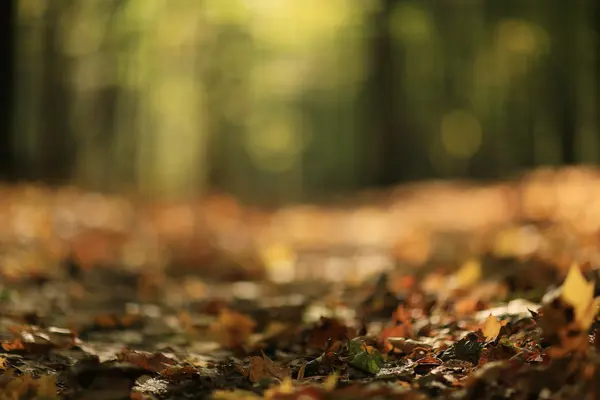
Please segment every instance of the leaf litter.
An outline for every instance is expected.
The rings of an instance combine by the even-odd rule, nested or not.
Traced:
[[[281,244],[286,251],[267,251],[254,257],[236,255],[229,251],[203,253],[201,262],[209,267],[202,271],[132,269],[103,253],[102,263],[96,256],[124,239],[118,236],[87,238],[57,263],[50,257],[35,259],[35,274],[12,261],[3,270],[0,303],[0,399],[136,399],[140,400],[205,399],[373,399],[591,399],[600,396],[597,386],[600,376],[600,320],[598,316],[598,270],[592,264],[566,263],[569,246],[560,240],[560,230],[537,226],[534,240],[528,237],[534,228],[510,225],[503,231],[453,259],[446,254],[447,247],[431,243],[432,253],[425,259],[412,253],[409,260],[360,280],[295,279],[275,282],[260,274],[252,275],[261,259],[285,269],[292,259],[301,262],[304,250]],[[162,234],[172,249],[181,246],[182,233],[172,230]],[[241,211],[232,206],[220,204],[219,224]],[[451,243],[462,243],[461,233],[442,236]],[[546,240],[546,245],[531,250],[531,244]],[[42,269],[44,262],[58,267]],[[123,244],[122,251],[128,253],[130,244]],[[401,246],[397,254],[409,254]]]

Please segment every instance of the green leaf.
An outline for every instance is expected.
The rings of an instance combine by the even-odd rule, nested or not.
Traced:
[[[352,340],[348,342],[348,348],[349,354],[351,358],[356,357],[356,356],[364,351],[362,343],[360,341]]]
[[[382,356],[376,349],[371,347],[367,349],[367,348],[357,341],[351,341],[348,343],[348,347],[350,358],[350,365],[364,372],[375,374],[379,372],[384,363],[384,360]]]

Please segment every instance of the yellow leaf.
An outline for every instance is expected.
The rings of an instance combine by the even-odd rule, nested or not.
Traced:
[[[293,394],[295,391],[291,377],[287,376],[281,382],[279,386],[272,387],[268,389],[264,392],[264,399],[272,399],[282,394]]]
[[[575,321],[582,330],[586,330],[590,327],[597,310],[598,301],[594,299],[594,283],[586,280],[577,264],[573,264],[570,269],[564,282],[561,289],[561,297],[564,302],[572,306],[575,314]]]
[[[290,394],[294,392],[294,388],[293,383],[291,377],[290,378],[289,376],[284,378],[279,387],[279,393],[288,394]]]
[[[296,255],[292,248],[283,244],[274,244],[259,249],[259,254],[269,276],[269,278],[277,282],[287,282],[292,281],[295,273]]]
[[[464,263],[454,275],[454,281],[455,285],[459,288],[466,288],[475,285],[481,278],[482,273],[481,269],[481,265],[479,261],[473,259]]]
[[[244,390],[236,389],[231,391],[223,390],[218,390],[213,393],[213,399],[218,400],[251,400],[262,399],[262,397],[252,392]]]
[[[305,371],[306,367],[308,364],[307,362],[304,362],[301,366],[298,371],[297,378],[298,381],[302,381],[304,378]]]
[[[324,387],[326,391],[333,391],[337,385],[337,384],[339,377],[338,373],[337,372],[327,376],[327,377],[324,382]]]
[[[487,341],[495,340],[500,332],[500,330],[503,325],[497,318],[490,314],[486,320],[483,329],[483,333]]]

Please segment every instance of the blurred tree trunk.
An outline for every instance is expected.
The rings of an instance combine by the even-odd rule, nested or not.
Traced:
[[[401,75],[399,68],[400,55],[396,53],[390,30],[390,17],[394,8],[401,0],[383,0],[381,9],[374,14],[371,23],[372,35],[370,77],[368,81],[368,95],[371,115],[365,134],[373,137],[376,142],[374,158],[375,166],[375,183],[379,185],[395,184],[398,180],[407,178],[411,162],[411,157],[414,153],[412,135],[404,126],[403,108],[399,101],[400,96],[396,95],[399,91],[398,79]]]
[[[69,122],[69,94],[64,79],[64,71],[68,69],[69,65],[68,61],[64,55],[56,49],[57,37],[61,17],[67,4],[63,2],[50,2],[44,20],[43,52],[41,56],[44,60],[44,68],[42,72],[41,103],[40,116],[44,127],[38,133],[37,153],[39,158],[35,162],[35,177],[53,183],[63,183],[70,178],[71,168],[75,158],[75,145]]]
[[[2,93],[0,107],[0,179],[5,180],[15,178],[13,159],[12,127],[13,117],[12,109],[14,88],[13,84],[14,40],[15,0],[7,0],[2,3],[0,11],[0,28],[2,31],[0,34],[0,52],[4,55],[0,67],[0,86]]]
[[[554,33],[550,57],[552,76],[549,84],[552,88],[551,96],[554,106],[552,112],[556,117],[555,123],[560,137],[561,151],[561,163],[566,164],[572,164],[577,161],[576,152],[577,118],[577,87],[572,64],[577,58],[575,41],[577,40],[576,31],[579,22],[575,19],[577,7],[582,5],[576,0],[577,5],[558,2],[551,8],[552,16],[551,20]]]

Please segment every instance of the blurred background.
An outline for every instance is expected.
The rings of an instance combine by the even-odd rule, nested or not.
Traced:
[[[371,187],[429,178],[506,178],[533,166],[599,162],[600,158],[599,114],[600,104],[600,5],[594,0],[554,1],[408,0],[5,0],[3,7],[3,100],[0,136],[0,170],[4,179],[70,183],[92,190],[141,193],[148,196],[169,197],[193,196],[217,189],[256,204],[278,204],[291,201],[314,201]]]

